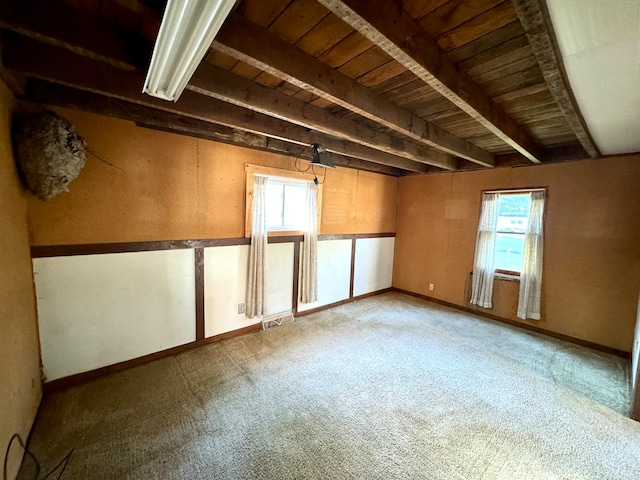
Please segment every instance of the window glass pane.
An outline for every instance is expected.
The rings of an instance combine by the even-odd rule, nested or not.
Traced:
[[[272,231],[301,230],[306,225],[307,205],[307,194],[308,184],[305,182],[297,182],[270,178],[267,183],[266,196],[266,210],[267,230]]]
[[[524,247],[524,234],[528,223],[528,219],[530,211],[530,193],[523,194],[500,194],[498,202],[498,218],[496,243],[495,258],[495,268],[499,270],[504,270],[516,272],[520,272],[522,268]]]
[[[503,194],[499,196],[498,207],[498,216],[497,232],[511,232],[524,233],[528,219],[530,208],[530,194]]]
[[[268,181],[266,192],[266,215],[267,227],[270,229],[278,229],[282,227],[283,223],[283,184],[280,182],[276,182]]]
[[[497,233],[496,238],[495,263],[495,268],[499,270],[504,270],[516,272],[521,272],[523,262],[524,240],[524,234],[501,233]]]
[[[306,184],[292,185],[285,184],[284,189],[285,200],[284,205],[284,225],[293,229],[300,229],[306,222],[307,203],[306,196],[306,192],[307,188]]]

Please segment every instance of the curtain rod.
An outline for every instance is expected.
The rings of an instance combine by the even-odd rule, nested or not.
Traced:
[[[482,192],[488,194],[497,193],[522,193],[536,191],[546,191],[546,187],[541,187],[539,188],[527,188],[515,189],[493,190],[486,190]]]

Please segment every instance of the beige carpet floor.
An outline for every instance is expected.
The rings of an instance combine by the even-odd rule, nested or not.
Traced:
[[[548,479],[640,479],[640,424],[625,417],[629,405],[627,361],[619,358],[541,336],[396,293],[387,293],[300,318],[295,323],[223,341],[94,381],[44,398],[29,445],[47,472],[74,448],[63,479]],[[27,459],[23,464],[22,479],[31,470]]]

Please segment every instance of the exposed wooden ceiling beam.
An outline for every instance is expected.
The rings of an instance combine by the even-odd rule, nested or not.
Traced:
[[[12,92],[16,96],[24,96],[26,87],[26,80],[23,75],[18,74],[15,72],[11,72],[2,65],[0,65],[0,78],[7,86]],[[4,50],[4,44],[1,31],[0,33],[0,59]]]
[[[141,72],[120,70],[108,64],[98,62],[18,36],[11,38],[4,58],[6,67],[30,76],[111,97],[163,111],[243,130],[285,141],[306,145],[313,143],[320,143],[331,152],[372,162],[416,172],[427,172],[427,165],[393,155],[356,143],[331,137],[327,135],[265,115],[189,91],[185,91],[178,102],[174,103],[163,101],[141,93],[144,76]]]
[[[539,163],[541,158],[539,147],[527,133],[496,104],[492,100],[469,76],[458,70],[454,64],[438,45],[402,7],[401,3],[384,0],[317,0],[408,69],[497,136],[534,163]]]
[[[205,129],[195,129],[184,130],[162,121],[150,121],[145,122],[135,122],[138,126],[155,130],[190,136],[207,140],[211,140],[284,155],[301,158],[307,160],[311,160],[310,148],[300,154],[300,146],[272,138],[256,136],[256,143],[251,145],[245,145],[236,141],[228,141],[219,139],[216,135],[212,135]],[[335,165],[339,167],[351,168],[398,177],[409,173],[405,170],[373,163],[332,153],[332,159]]]
[[[456,160],[447,155],[415,145],[408,141],[375,132],[354,122],[333,117],[330,113],[316,107],[306,106],[300,101],[258,85],[251,90],[261,90],[259,95],[252,95],[252,102],[240,101],[246,94],[237,88],[233,88],[234,82],[248,89],[253,82],[235,76],[236,82],[227,78],[227,98],[219,94],[222,86],[210,91],[200,88],[200,92],[266,114],[307,126],[316,130],[367,146],[389,154],[376,154],[384,164],[419,172],[426,171],[414,162],[425,163],[453,171],[457,168]],[[130,71],[136,70],[134,56],[130,55],[128,44],[137,43],[140,39],[129,41],[111,26],[92,16],[87,15],[59,4],[59,9],[52,9],[50,3],[37,0],[23,3],[21,7],[14,9],[0,8],[0,25],[22,35],[110,65]],[[82,32],[92,31],[93,35],[86,38],[73,32],[65,22],[68,18],[84,26]],[[42,8],[50,14],[46,19],[36,14],[35,7]],[[360,154],[369,157],[374,153],[359,147]],[[301,121],[302,108],[312,123]],[[328,144],[333,143],[339,148],[340,143],[328,140],[322,143],[328,148]],[[201,78],[200,85],[215,85]],[[276,114],[270,113],[268,99]],[[288,110],[282,106],[293,103]],[[353,139],[349,138],[350,133],[354,135]]]
[[[457,170],[457,161],[449,155],[420,146],[365,127],[352,120],[338,117],[323,109],[307,104],[300,100],[203,62],[187,86],[189,90],[284,120],[313,129],[320,132],[357,143],[395,155],[449,170]]]
[[[57,1],[45,0],[8,0],[0,3],[0,27],[7,30],[29,37],[46,44],[68,50],[83,56],[115,66],[124,70],[132,70],[137,66],[147,65],[151,55],[151,47],[145,39],[137,38],[133,41],[123,41],[123,33],[98,17],[89,15],[79,10],[71,8]]]
[[[139,105],[85,91],[78,90],[57,84],[31,79],[28,83],[27,92],[30,100],[50,106],[56,106],[95,113],[134,122],[139,126],[238,146],[292,156],[299,156],[301,149],[300,145],[282,141],[232,128],[153,109]],[[332,154],[335,165],[400,177],[406,171],[340,155]],[[310,159],[310,149],[306,149],[299,158]]]
[[[230,15],[212,45],[217,50],[232,56],[326,99],[426,145],[456,156],[490,167],[495,164],[493,155],[456,136],[430,123],[363,86],[356,81],[282,40],[267,30],[252,23],[236,15]]]
[[[55,106],[95,113],[133,122],[140,127],[194,137],[256,150],[260,150],[283,155],[296,156],[310,160],[310,148],[301,153],[299,145],[199,120],[157,110],[147,107],[49,82],[31,79],[28,83],[29,98],[33,101],[51,106]],[[386,166],[340,155],[332,154],[334,162],[337,166],[369,171],[397,177],[406,174],[405,170]]]
[[[532,50],[537,60],[547,85],[557,104],[570,127],[584,148],[591,158],[596,158],[602,156],[590,133],[578,106],[569,82],[545,1],[541,0],[512,0],[528,39]]]
[[[145,123],[152,124],[163,123],[175,130],[186,133],[199,133],[206,130],[211,137],[219,141],[239,144],[249,147],[263,147],[267,144],[264,136],[212,123],[158,110],[153,108],[98,94],[58,84],[36,79],[30,79],[27,83],[27,97],[30,101],[103,115],[139,123]]]

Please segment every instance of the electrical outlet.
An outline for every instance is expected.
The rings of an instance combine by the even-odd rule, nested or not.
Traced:
[[[240,303],[237,308],[238,314],[242,314],[245,313],[245,303]]]
[[[431,283],[429,285],[429,291],[433,291],[434,289],[434,285],[435,284]]]

